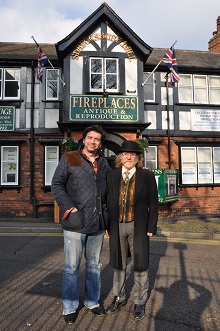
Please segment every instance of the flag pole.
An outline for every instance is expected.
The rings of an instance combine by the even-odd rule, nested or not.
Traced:
[[[149,78],[155,71],[162,61],[161,59],[157,65],[153,70],[148,76],[146,79],[141,85],[143,87]]]
[[[52,68],[53,68],[56,74],[63,84],[64,87],[65,85],[65,83],[56,71],[56,70],[49,59],[48,57],[47,60]],[[36,40],[35,40],[34,36],[31,36],[31,37],[34,41],[36,43],[37,47],[40,47]]]
[[[163,60],[161,59],[154,69],[153,70],[148,76],[146,79],[141,85],[143,87],[147,81],[150,77],[155,71]],[[177,39],[173,44],[173,46],[177,43]]]

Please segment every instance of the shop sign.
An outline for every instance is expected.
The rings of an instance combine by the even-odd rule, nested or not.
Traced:
[[[9,106],[0,106],[0,131],[12,131],[14,130],[15,114],[15,107]]]
[[[151,169],[154,173],[156,179],[158,191],[158,202],[161,204],[168,202],[177,201],[178,199],[178,170],[176,169]]]
[[[105,99],[103,96],[71,95],[70,98],[70,120],[89,121],[106,121],[127,122],[138,121],[138,97],[130,96],[109,96]]]

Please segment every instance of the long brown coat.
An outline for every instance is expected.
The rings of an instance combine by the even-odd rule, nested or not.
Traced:
[[[158,195],[156,182],[154,174],[150,170],[144,169],[137,169],[136,174],[135,192],[134,213],[134,271],[144,271],[148,269],[149,261],[149,237],[147,236],[147,232],[156,233],[158,214]],[[109,243],[110,241],[110,264],[113,268],[122,269],[121,253],[120,251],[118,217],[119,209],[118,207],[120,183],[122,174],[122,168],[112,170],[107,176],[108,194],[108,203],[110,214],[110,226],[109,230],[110,236]]]

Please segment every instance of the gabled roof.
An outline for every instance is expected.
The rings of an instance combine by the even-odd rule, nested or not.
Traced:
[[[71,51],[74,46],[75,46],[95,30],[96,30],[100,23],[107,21],[109,26],[120,36],[121,36],[128,42],[131,47],[135,50],[146,60],[152,50],[152,48],[148,45],[127,25],[111,8],[108,4],[104,2],[100,7],[96,10],[86,19],[74,30],[66,37],[57,43],[56,44],[57,52],[59,58],[63,57],[62,53],[67,54]]]

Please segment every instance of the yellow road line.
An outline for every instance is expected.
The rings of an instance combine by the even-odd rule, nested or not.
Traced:
[[[33,236],[52,236],[56,237],[63,236],[63,233],[43,233],[31,232],[29,233],[0,233],[0,236],[28,236],[26,237]]]
[[[183,242],[193,244],[213,245],[215,245],[219,246],[220,244],[220,240],[204,239],[194,239],[182,238],[162,237],[152,237],[149,239],[153,241],[170,242]],[[0,233],[0,236],[5,237],[10,236],[8,237],[13,237],[13,236],[17,237],[21,236],[20,237],[40,236],[45,237],[45,236],[56,237],[63,237],[63,233],[40,233],[34,232],[26,233],[8,232],[4,233]],[[105,236],[106,240],[107,239],[109,238]]]
[[[197,244],[215,245],[220,245],[220,240],[206,239],[195,239],[181,238],[163,237],[153,237],[149,240],[159,241],[170,242],[183,242]]]

